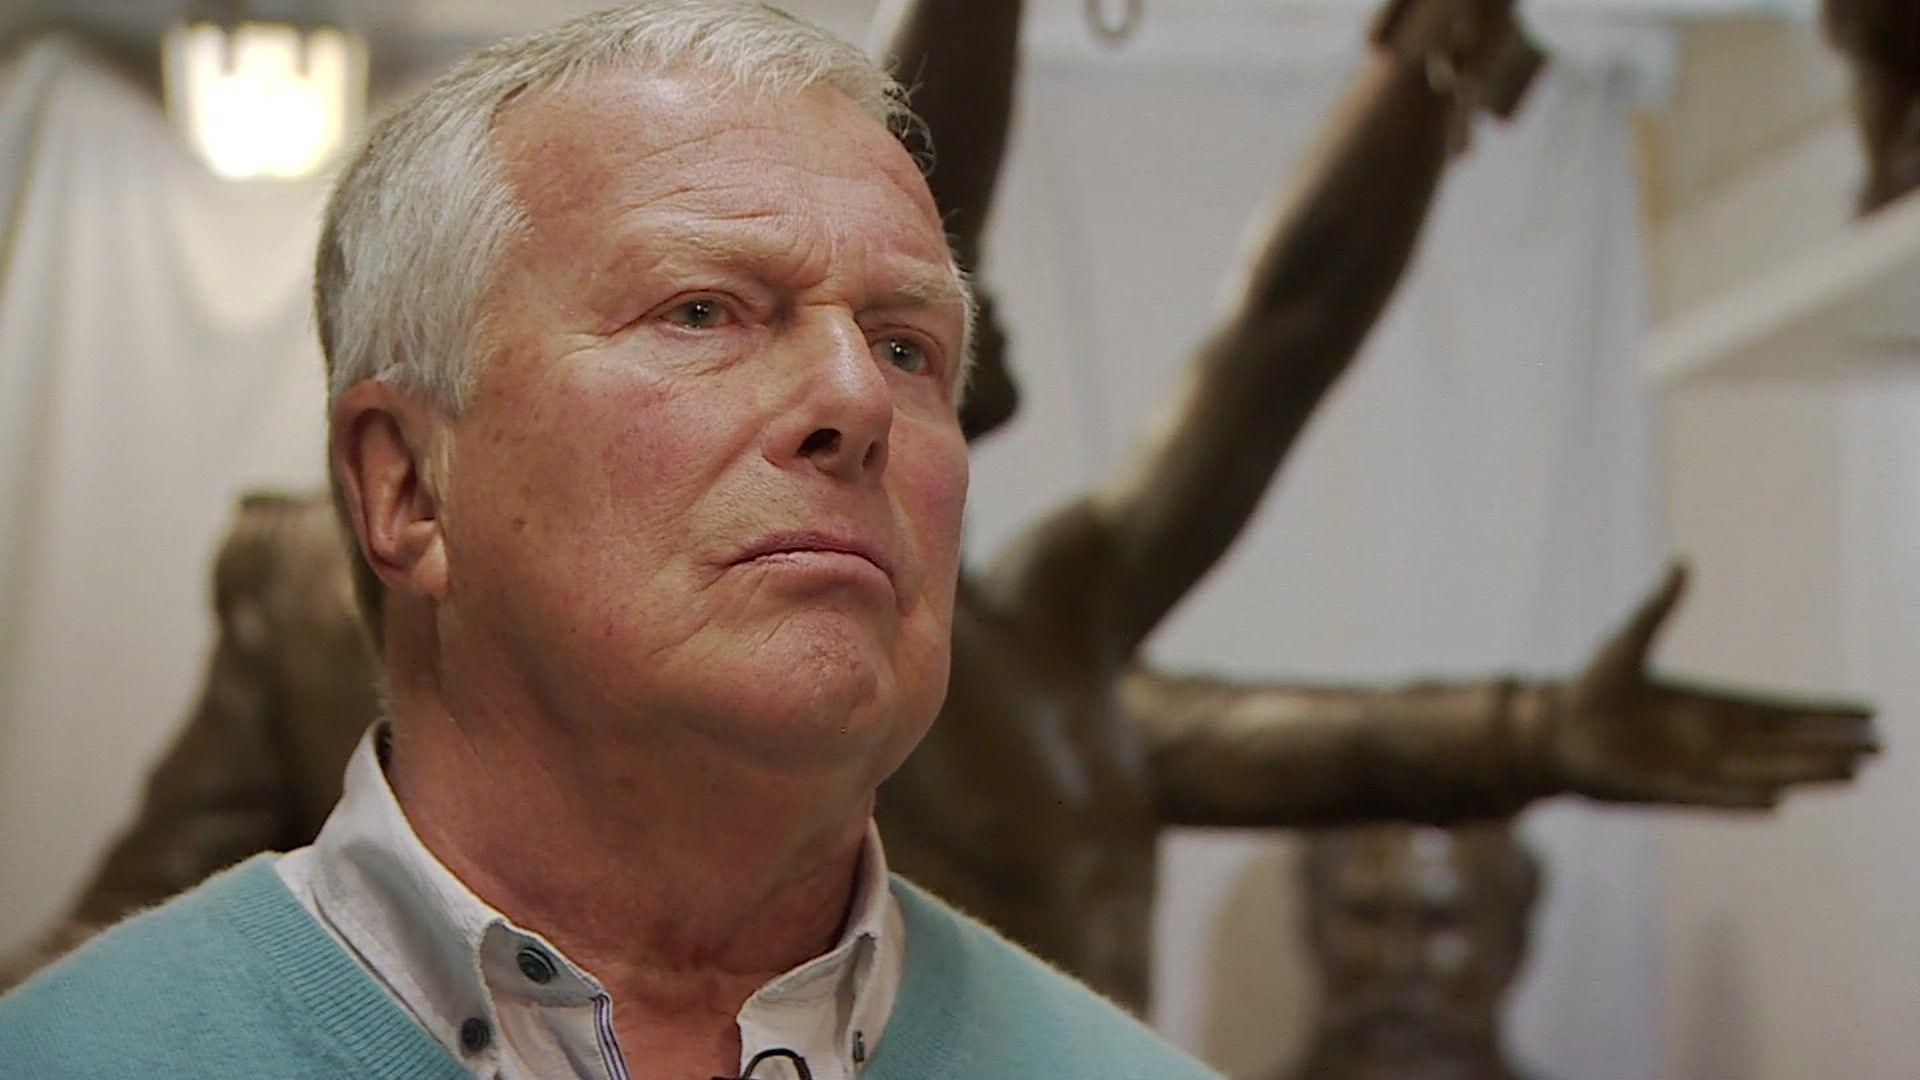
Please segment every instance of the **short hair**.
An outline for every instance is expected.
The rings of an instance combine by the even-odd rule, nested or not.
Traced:
[[[523,93],[574,83],[610,68],[687,69],[715,79],[723,88],[780,92],[825,85],[841,92],[907,144],[925,146],[924,128],[907,105],[903,87],[858,49],[779,9],[751,0],[646,0],[494,44],[467,57],[378,121],[337,178],[325,212],[315,268],[314,305],[331,401],[364,379],[380,379],[421,395],[450,414],[463,412],[488,351],[484,301],[498,267],[528,224],[525,212],[492,152],[491,132],[502,107]],[[381,583],[362,558],[356,565],[356,592],[367,627],[379,644]],[[335,477],[336,502],[349,526]]]
[[[524,93],[580,80],[622,63],[661,69],[684,67],[715,78],[725,87],[779,91],[826,85],[843,92],[877,121],[902,134],[917,127],[899,84],[856,48],[778,9],[750,0],[651,0],[571,20],[550,29],[489,46],[468,57],[380,120],[340,174],[326,209],[315,272],[315,309],[331,397],[369,377],[392,381],[457,414],[465,406],[484,347],[483,300],[496,268],[527,221],[515,193],[491,153],[490,134],[501,107]]]

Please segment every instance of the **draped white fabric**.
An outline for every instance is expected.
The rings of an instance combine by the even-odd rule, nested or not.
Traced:
[[[1249,677],[1390,681],[1421,675],[1569,672],[1652,581],[1659,565],[1648,404],[1634,370],[1644,318],[1630,96],[1640,72],[1596,34],[1571,27],[1576,42],[1511,130],[1481,130],[1475,153],[1450,180],[1411,278],[1355,370],[1314,423],[1249,533],[1151,644],[1158,662]],[[1167,16],[1118,54],[1092,48],[1072,25],[1039,34],[1012,166],[983,274],[1003,300],[1026,398],[1015,427],[978,448],[969,538],[975,558],[1116,464],[1163,399],[1213,314],[1214,289],[1250,210],[1288,173],[1350,72],[1361,33],[1353,18],[1291,19],[1269,10],[1184,28]],[[1530,976],[1513,1009],[1516,1049],[1550,1076],[1653,1076],[1659,1059],[1653,840],[1643,819],[1556,805],[1529,822],[1551,862]],[[1298,952],[1285,841],[1246,834],[1176,835],[1163,851],[1157,1021],[1164,1030],[1240,1076],[1268,1073],[1284,1058],[1312,1006]]]
[[[51,916],[131,806],[147,761],[184,715],[208,641],[208,562],[239,491],[252,486],[312,486],[322,478],[323,383],[308,316],[307,286],[322,187],[234,184],[214,179],[176,145],[153,98],[69,44],[47,39],[10,63],[0,95],[0,236],[7,240],[0,286],[0,737],[0,945],[11,946]]]
[[[69,47],[48,42],[13,62],[0,91],[0,537],[0,948],[17,942],[56,910],[132,802],[143,767],[188,704],[206,643],[206,563],[236,495],[250,485],[308,486],[321,478],[321,379],[304,296],[319,187],[223,184],[183,156],[149,97]],[[1643,316],[1626,70],[1604,46],[1556,70],[1513,130],[1489,133],[1451,182],[1412,279],[1361,363],[1316,422],[1249,535],[1153,643],[1159,661],[1249,676],[1355,679],[1569,669],[1651,580],[1657,562],[1646,409],[1631,370]],[[1240,222],[1295,160],[1350,67],[1360,35],[1356,18],[1294,19],[1246,6],[1184,29],[1168,14],[1128,51],[1096,51],[1071,23],[1039,27],[1018,139],[985,273],[1004,302],[1027,395],[1022,417],[978,453],[970,537],[976,557],[1116,463],[1210,319],[1214,283],[1235,249]],[[1516,1040],[1526,1059],[1559,1076],[1648,1077],[1657,1058],[1651,840],[1638,821],[1558,807],[1533,819],[1553,864],[1535,960],[1515,1011]],[[1163,1027],[1224,1065],[1251,1073],[1278,1063],[1309,1005],[1292,939],[1281,841],[1228,835],[1176,837],[1166,848],[1158,969]],[[1078,4],[1042,4],[1043,13],[1077,16]]]

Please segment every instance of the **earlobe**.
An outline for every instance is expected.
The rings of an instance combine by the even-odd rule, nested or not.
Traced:
[[[438,412],[387,385],[370,380],[357,384],[338,397],[333,409],[331,437],[333,466],[363,554],[387,589],[436,602],[444,598],[448,574],[442,523],[435,484],[439,470],[428,467],[442,425]]]

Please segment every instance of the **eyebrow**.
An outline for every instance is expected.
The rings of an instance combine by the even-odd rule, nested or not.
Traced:
[[[970,293],[964,276],[952,262],[938,267],[915,258],[911,267],[900,272],[900,279],[873,298],[869,306],[882,309],[903,308],[948,308],[959,312],[964,320],[971,306],[969,299]],[[771,237],[752,230],[728,230],[700,231],[690,230],[676,237],[700,256],[724,267],[747,270],[767,264],[791,260],[791,253],[781,250]]]
[[[942,307],[951,308],[964,315],[968,307],[966,288],[958,271],[950,266],[942,270],[921,269],[910,272],[904,279],[881,294],[874,306],[882,308],[907,307]]]

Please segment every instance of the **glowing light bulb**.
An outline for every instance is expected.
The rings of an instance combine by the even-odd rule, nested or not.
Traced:
[[[180,25],[169,30],[162,46],[168,110],[197,153],[216,174],[233,179],[260,178],[298,179],[318,172],[353,132],[365,104],[365,45],[357,36],[329,27],[303,29],[287,24],[244,22],[230,26],[205,22]]]

